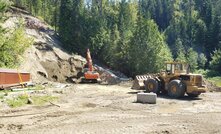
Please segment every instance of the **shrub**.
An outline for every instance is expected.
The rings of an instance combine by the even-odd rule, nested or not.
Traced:
[[[220,50],[215,50],[213,54],[211,54],[212,61],[211,59],[210,63],[210,68],[213,70],[219,72],[217,73],[221,73],[221,50],[219,49]]]

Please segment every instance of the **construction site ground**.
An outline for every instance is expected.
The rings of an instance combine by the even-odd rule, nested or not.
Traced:
[[[3,133],[52,133],[50,134],[59,133],[93,134],[120,133],[118,134],[129,133],[142,133],[147,134],[151,133],[158,134],[179,134],[193,133],[196,134],[215,134],[221,133],[221,92],[208,92],[202,95],[198,98],[193,98],[185,97],[181,99],[172,99],[165,96],[158,96],[157,100],[157,104],[142,104],[136,102],[136,95],[139,91],[130,89],[132,83],[128,82],[120,85],[111,85],[85,84],[75,84],[67,86],[61,86],[46,88],[44,92],[50,92],[52,96],[57,96],[60,98],[55,102],[46,104],[42,106],[27,105],[19,108],[1,107],[0,112],[0,132]]]

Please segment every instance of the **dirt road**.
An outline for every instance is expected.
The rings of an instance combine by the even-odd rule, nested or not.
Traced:
[[[165,134],[184,134],[188,133],[201,134],[210,134],[221,133],[221,93],[211,93],[209,92],[202,95],[197,99],[190,98],[186,97],[180,100],[167,98],[166,96],[159,96],[156,105],[136,103],[136,91],[131,90],[129,86],[110,86],[91,84],[93,85],[84,84],[80,85],[76,85],[63,89],[58,90],[62,90],[62,94],[56,93],[60,96],[60,100],[56,102],[60,107],[54,105],[48,104],[44,106],[28,106],[20,108],[0,109],[0,133],[52,133],[50,134],[58,133],[96,134],[105,133],[117,133],[121,134],[126,133],[142,133],[147,134],[151,133],[158,134],[162,133]]]

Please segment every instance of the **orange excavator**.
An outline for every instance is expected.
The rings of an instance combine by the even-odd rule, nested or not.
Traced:
[[[90,53],[89,49],[87,49],[86,57],[87,63],[85,64],[85,68],[84,68],[82,73],[81,71],[78,75],[79,80],[80,78],[80,82],[94,82],[92,83],[96,82],[100,82],[100,76],[98,72],[96,71],[95,70],[93,66],[93,64]]]

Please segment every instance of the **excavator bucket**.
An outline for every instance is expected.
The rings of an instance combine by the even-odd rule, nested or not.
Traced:
[[[137,75],[134,80],[133,84],[131,88],[134,89],[139,90],[144,89],[144,85],[145,87],[144,82],[144,81],[150,79],[148,78],[153,78],[149,75]]]

